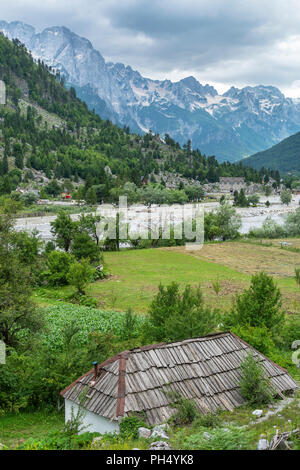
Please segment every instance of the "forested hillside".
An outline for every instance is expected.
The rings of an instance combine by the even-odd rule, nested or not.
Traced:
[[[252,167],[257,169],[263,166],[270,168],[277,169],[281,172],[285,173],[290,172],[300,172],[300,132],[295,134],[269,149],[263,152],[260,152],[244,160],[244,163]]]
[[[158,135],[148,134],[142,137],[131,133],[129,128],[122,129],[101,118],[93,112],[89,111],[85,103],[79,100],[74,89],[67,90],[64,85],[64,79],[40,61],[36,63],[23,45],[18,40],[10,41],[0,34],[0,78],[5,82],[7,90],[7,104],[0,107],[0,194],[10,193],[22,182],[30,182],[42,174],[49,180],[61,180],[68,179],[75,183],[84,181],[83,197],[92,186],[98,200],[110,200],[113,188],[122,188],[126,182],[132,182],[140,186],[142,177],[153,183],[161,182],[158,175],[165,172],[174,172],[201,182],[217,182],[220,176],[245,176],[247,181],[260,181],[266,170],[257,171],[238,164],[225,163],[219,164],[214,157],[207,157],[198,150],[192,150],[189,141],[183,148],[166,134],[163,141]]]

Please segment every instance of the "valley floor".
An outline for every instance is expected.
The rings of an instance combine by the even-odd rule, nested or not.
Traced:
[[[282,248],[279,240],[248,242],[242,241],[205,244],[201,251],[186,251],[184,247],[137,250],[127,250],[119,252],[105,252],[105,260],[111,275],[107,280],[95,282],[89,286],[87,294],[97,299],[101,308],[124,311],[130,307],[137,313],[146,312],[153,297],[156,293],[160,283],[165,285],[173,282],[195,286],[202,285],[205,301],[210,305],[225,309],[230,307],[234,294],[241,291],[249,285],[251,275],[260,271],[264,270],[275,278],[283,294],[284,306],[288,313],[299,313],[298,307],[300,298],[300,291],[295,281],[295,267],[300,266],[300,239],[284,240],[292,244],[287,248]],[[59,299],[65,299],[72,291],[71,287],[56,289],[38,289],[35,294],[35,300],[43,306],[52,305]],[[214,291],[212,283],[217,280],[221,283],[221,290],[217,296]]]

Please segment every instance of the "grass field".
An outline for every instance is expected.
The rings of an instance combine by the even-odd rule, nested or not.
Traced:
[[[290,431],[300,426],[300,415],[298,411],[300,404],[300,397],[298,393],[294,401],[280,412],[277,413],[264,422],[256,423],[252,413],[253,407],[245,406],[235,409],[234,412],[221,411],[220,418],[223,426],[228,426],[233,425],[245,427],[250,437],[250,449],[255,450],[262,434],[270,441],[277,430],[281,433],[286,431]],[[64,414],[50,414],[46,412],[38,412],[30,413],[22,412],[18,414],[10,415],[0,417],[0,443],[11,449],[17,447],[30,439],[39,440],[46,437],[50,431],[54,431],[62,429],[64,422]],[[196,426],[191,425],[171,430],[170,441],[174,449],[182,449],[182,443],[184,438],[198,431]],[[139,446],[142,450],[141,442],[129,442],[127,447],[123,446],[124,450]],[[115,443],[114,447],[108,445],[107,449],[116,449],[121,447]],[[269,410],[267,406],[263,406],[263,415]],[[210,433],[210,428],[206,430]]]
[[[229,308],[235,293],[240,292],[249,285],[252,274],[264,270],[275,278],[283,294],[285,309],[290,313],[299,312],[298,307],[300,296],[300,290],[297,286],[294,277],[295,266],[300,265],[300,254],[281,249],[278,242],[274,241],[272,246],[256,243],[237,242],[205,244],[202,250],[196,251],[186,251],[184,247],[140,250],[132,250],[105,253],[105,261],[111,274],[109,279],[91,284],[88,289],[87,294],[97,299],[102,309],[125,310],[130,307],[136,312],[146,312],[160,282],[166,285],[172,282],[177,282],[183,286],[189,284],[202,287],[205,301],[212,306],[217,306],[222,309]],[[72,293],[72,287],[67,287],[60,289],[43,289],[36,292],[36,299],[40,305],[50,305]],[[218,296],[214,291],[212,283],[217,280],[218,279],[222,288]]]
[[[64,424],[64,414],[50,414],[46,412],[42,412],[24,413],[23,413],[0,416],[0,443],[9,448],[13,448],[21,444],[31,438],[38,440],[41,436],[45,436],[48,432],[61,429]]]

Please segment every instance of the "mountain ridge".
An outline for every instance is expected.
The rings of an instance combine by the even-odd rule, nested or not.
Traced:
[[[281,142],[262,152],[259,152],[243,160],[243,164],[250,166],[257,169],[258,168],[265,167],[278,170],[283,173],[295,172],[300,173],[300,132],[295,134],[281,141]]]
[[[66,77],[67,84],[75,88],[78,96],[82,99],[104,119],[109,119],[120,126],[129,126],[133,132],[143,133],[150,130],[163,135],[167,133],[182,145],[190,139],[194,148],[201,148],[202,152],[215,156],[221,161],[225,160],[234,161],[266,149],[298,131],[300,127],[300,103],[284,96],[276,87],[260,85],[253,87],[248,86],[241,89],[232,87],[221,96],[210,84],[202,85],[194,76],[186,77],[176,83],[166,80],[155,80],[144,77],[130,66],[119,63],[106,62],[100,52],[95,49],[89,40],[74,33],[64,26],[49,27],[37,34],[34,27],[17,21],[9,23],[0,20],[0,30],[10,39],[17,37],[31,52],[35,59],[44,61],[47,65],[57,70]]]
[[[94,202],[117,202],[124,189],[147,187],[149,191],[161,191],[164,186],[176,190],[172,194],[173,202],[186,200],[195,197],[195,190],[205,184],[218,182],[220,176],[243,176],[247,182],[260,182],[266,170],[257,171],[239,164],[227,163],[220,163],[213,157],[207,157],[198,150],[193,150],[189,141],[183,148],[166,134],[164,142],[157,134],[148,133],[142,136],[130,133],[128,128],[120,128],[89,110],[86,103],[78,99],[74,87],[67,91],[62,77],[41,61],[35,62],[23,44],[18,40],[11,41],[0,33],[0,79],[6,84],[6,103],[0,105],[0,195],[10,194],[20,185],[44,189],[50,195],[59,192],[58,180],[64,187],[79,186],[82,190],[81,199],[90,196]],[[275,172],[268,175],[276,178]],[[186,193],[182,186],[189,188]]]

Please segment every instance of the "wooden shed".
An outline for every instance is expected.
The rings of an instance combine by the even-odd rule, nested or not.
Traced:
[[[84,425],[90,425],[89,431],[106,432],[117,430],[119,419],[135,412],[142,412],[149,425],[159,424],[170,418],[175,409],[170,407],[171,399],[168,392],[173,391],[194,402],[199,411],[205,413],[219,409],[231,410],[245,403],[239,391],[240,365],[246,354],[252,351],[262,365],[274,389],[279,395],[294,391],[298,386],[287,371],[276,364],[230,332],[225,332],[195,339],[190,339],[178,342],[147,346],[123,352],[99,365],[81,377],[60,393],[65,398],[66,420],[70,418],[70,408],[78,409],[79,397],[86,396],[83,406],[86,410]]]

